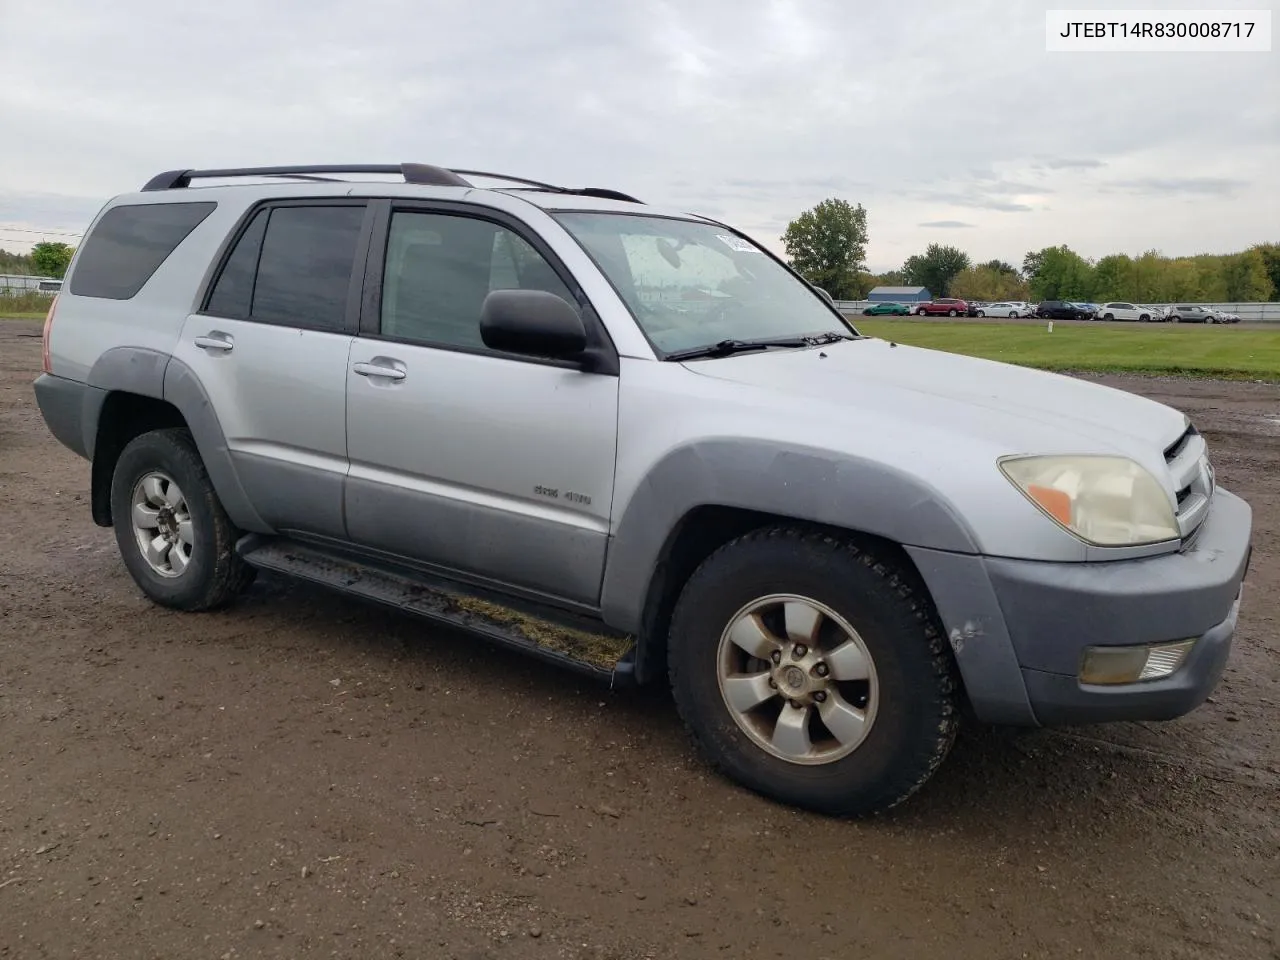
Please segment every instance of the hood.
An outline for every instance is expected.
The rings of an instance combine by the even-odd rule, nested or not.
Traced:
[[[1165,405],[1124,391],[1054,373],[929,349],[895,345],[872,337],[802,350],[779,350],[687,363],[686,368],[701,375],[827,403],[848,404],[858,412],[874,410],[1005,441],[1014,453],[1026,449],[1029,439],[1064,451],[1117,453],[1154,461],[1186,428],[1185,415]]]

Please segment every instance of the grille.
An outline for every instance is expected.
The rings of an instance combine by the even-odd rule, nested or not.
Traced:
[[[1164,456],[1176,490],[1177,519],[1181,535],[1185,539],[1194,534],[1206,516],[1215,485],[1214,471],[1208,459],[1206,442],[1194,425],[1189,424],[1184,432],[1164,450]]]

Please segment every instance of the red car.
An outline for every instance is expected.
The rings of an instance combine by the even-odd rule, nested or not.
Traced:
[[[940,298],[930,301],[913,305],[916,314],[920,316],[930,315],[935,316],[944,315],[953,317],[958,316],[967,316],[969,312],[969,307],[966,301],[952,298]]]

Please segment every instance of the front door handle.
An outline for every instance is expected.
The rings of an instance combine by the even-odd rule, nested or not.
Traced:
[[[223,353],[230,352],[233,348],[233,342],[229,337],[221,336],[199,336],[194,339],[194,343],[196,347],[209,351],[213,351]]]
[[[398,381],[406,378],[406,371],[392,367],[371,363],[359,362],[352,365],[352,370],[357,374],[365,377],[386,379]]]

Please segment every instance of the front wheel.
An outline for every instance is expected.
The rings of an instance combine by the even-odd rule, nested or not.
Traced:
[[[984,311],[980,310],[976,312],[976,316],[980,318],[985,318],[986,315]]]
[[[916,315],[922,317],[926,315],[926,311],[924,309],[920,309],[916,311]]]
[[[948,311],[948,317],[955,317],[959,314],[954,308]]]
[[[1011,311],[1008,315],[1009,318],[1014,319],[1019,317],[1018,311]]]
[[[927,599],[898,565],[829,535],[785,526],[754,531],[720,548],[698,568],[683,589],[672,620],[668,661],[675,702],[703,756],[715,767],[740,784],[776,800],[826,814],[864,816],[891,808],[915,793],[940,765],[952,745],[957,727],[957,680],[950,652]]]
[[[237,532],[223,509],[190,434],[184,429],[161,429],[142,434],[126,444],[115,466],[110,494],[113,528],[124,565],[144,594],[156,604],[186,611],[212,610],[228,604],[252,582],[255,572],[234,551]]]

